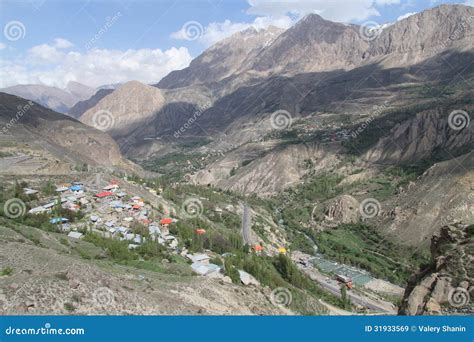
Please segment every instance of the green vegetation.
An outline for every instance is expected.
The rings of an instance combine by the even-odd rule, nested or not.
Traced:
[[[301,271],[297,267],[288,257],[282,254],[273,257],[267,256],[259,256],[253,253],[249,254],[240,253],[226,257],[225,264],[226,274],[235,282],[239,282],[237,269],[242,269],[252,275],[262,284],[274,289],[281,287],[289,289],[293,296],[309,296],[315,299],[322,299],[328,302],[341,307],[343,304],[340,299],[328,293],[324,290]],[[291,307],[296,310],[300,310],[305,307],[300,305],[302,301],[295,300]],[[305,314],[311,314],[311,312],[305,312]]]
[[[0,151],[0,158],[4,158],[14,156],[14,154],[10,152]]]
[[[13,268],[8,266],[4,268],[3,268],[1,272],[0,271],[0,276],[8,276],[12,275],[14,270],[13,269]]]
[[[418,269],[421,264],[429,262],[429,257],[425,254],[407,247],[397,245],[382,237],[379,233],[369,226],[362,224],[344,224],[333,230],[329,230],[322,232],[316,236],[317,243],[320,252],[332,259],[342,263],[362,268],[367,270],[377,277],[385,279],[396,284],[404,285],[412,273],[414,269]]]
[[[68,302],[64,303],[64,308],[69,312],[74,312],[76,309],[74,305],[71,303]]]

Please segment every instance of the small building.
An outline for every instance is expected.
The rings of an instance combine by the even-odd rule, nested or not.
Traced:
[[[27,195],[33,195],[38,193],[40,191],[28,188],[24,188],[23,191],[24,189],[24,194]]]
[[[65,223],[69,221],[67,218],[59,217],[55,218],[50,219],[50,223],[55,224]]]
[[[174,221],[170,218],[164,218],[160,220],[160,224],[163,226],[166,226],[172,223]]]
[[[187,257],[189,259],[194,263],[198,263],[197,262],[205,265],[209,264],[210,258],[208,255],[202,253],[200,254],[188,254]]]
[[[98,198],[102,198],[109,197],[114,195],[114,193],[109,191],[102,191],[104,192],[97,193],[95,196]]]
[[[68,189],[71,191],[75,192],[79,192],[83,190],[83,189],[82,185],[73,185]]]
[[[29,210],[28,213],[32,214],[36,214],[43,213],[47,210],[42,206],[38,206],[40,207],[36,207]]]
[[[102,221],[101,220],[101,218],[96,215],[91,215],[90,218],[91,222],[95,222],[94,223]]]
[[[69,232],[68,237],[76,239],[81,239],[83,235],[82,233],[73,231],[71,232]]]

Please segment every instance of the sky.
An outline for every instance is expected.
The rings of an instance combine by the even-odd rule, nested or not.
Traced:
[[[150,84],[156,83],[170,72],[188,66],[191,60],[217,41],[252,26],[262,30],[272,24],[287,29],[308,13],[317,13],[327,20],[359,24],[374,23],[381,24],[394,22],[410,15],[444,3],[460,3],[474,6],[474,0],[308,0],[302,1],[294,0],[127,0],[0,0],[0,24],[3,30],[0,40],[0,88],[20,84],[41,84],[63,88],[72,80],[94,87],[136,80]]]

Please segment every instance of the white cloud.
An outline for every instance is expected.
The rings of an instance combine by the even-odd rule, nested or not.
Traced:
[[[204,27],[197,22],[194,22],[190,25],[185,24],[181,30],[171,33],[170,37],[175,39],[184,40],[189,39],[198,41],[204,45],[209,46],[238,32],[243,31],[251,27],[253,27],[258,30],[267,28],[270,26],[274,26],[282,28],[289,28],[293,23],[292,19],[287,16],[280,16],[276,17],[257,17],[252,23],[238,22],[233,22],[229,20],[225,20],[224,22],[213,22]],[[192,39],[187,35],[194,35]]]
[[[407,13],[398,17],[397,20],[398,21],[405,19],[415,14],[417,14],[417,12],[410,12],[408,13]]]
[[[2,50],[6,48],[8,46],[5,44],[0,42],[0,50]]]
[[[71,42],[65,39],[61,38],[58,38],[54,39],[54,46],[59,49],[66,49],[72,47],[73,45]]]
[[[473,6],[474,8],[474,0],[466,0],[464,3],[464,5]]]
[[[69,81],[77,81],[87,85],[96,87],[101,85],[125,82],[131,80],[138,80],[145,83],[155,83],[172,71],[188,66],[192,58],[187,49],[183,47],[179,48],[171,48],[165,51],[158,49],[146,49],[119,51],[121,50],[91,49],[84,53],[76,51],[64,51],[73,44],[65,40],[55,40],[52,45],[44,44],[33,47],[27,51],[25,56],[9,60],[0,60],[0,88],[18,84],[42,84],[64,88]]]
[[[248,0],[250,7],[246,13],[263,16],[274,16],[295,15],[301,17],[308,14],[313,13],[319,14],[324,18],[329,20],[341,22],[360,21],[364,20],[372,16],[379,16],[380,14],[376,7],[388,5],[399,4],[401,0],[334,0],[330,1],[326,0],[312,0],[308,1],[286,0]]]

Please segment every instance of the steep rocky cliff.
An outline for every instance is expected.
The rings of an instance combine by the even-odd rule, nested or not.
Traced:
[[[414,275],[406,290],[403,303],[400,309],[400,314],[405,315],[436,314],[445,314],[451,312],[474,313],[474,269],[473,265],[474,233],[474,225],[468,225],[459,223],[442,227],[440,231],[432,237],[431,246],[432,264],[422,271]]]

